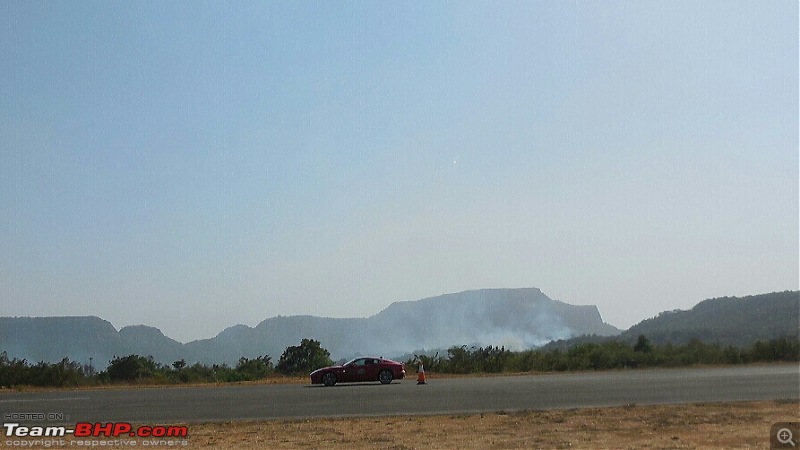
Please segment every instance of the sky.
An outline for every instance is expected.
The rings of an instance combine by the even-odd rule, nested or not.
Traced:
[[[335,317],[367,317],[394,303],[479,288],[537,287],[550,297],[571,304],[596,304],[605,321],[623,329],[666,310],[687,309],[706,298],[798,289],[800,241],[798,179],[798,2],[723,1],[480,2],[215,2],[203,1],[1,2],[0,15],[0,316],[100,316],[118,327],[146,323],[181,341],[211,337],[234,323],[254,326],[270,316],[306,314]]]

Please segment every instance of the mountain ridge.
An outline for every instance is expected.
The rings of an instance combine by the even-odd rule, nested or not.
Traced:
[[[653,343],[685,343],[692,339],[699,339],[706,342],[718,341],[737,346],[748,345],[757,340],[763,340],[786,335],[800,335],[800,294],[796,291],[784,291],[740,297],[722,297],[703,300],[690,309],[663,312],[657,316],[640,322],[621,334],[621,338],[632,340],[642,334],[647,336]]]
[[[603,322],[596,305],[577,306],[550,299],[537,288],[514,289],[485,289],[447,294],[418,300],[394,302],[374,315],[362,318],[334,318],[305,315],[269,317],[253,327],[241,324],[226,327],[214,337],[181,343],[165,335],[159,329],[145,325],[126,326],[117,331],[110,322],[92,316],[86,317],[0,318],[0,351],[5,350],[9,356],[31,360],[58,361],[65,357],[84,363],[91,357],[97,367],[101,367],[114,357],[130,354],[151,355],[158,362],[168,364],[181,359],[194,363],[235,365],[241,357],[253,358],[269,354],[276,362],[286,347],[298,344],[303,337],[319,340],[335,359],[347,358],[360,354],[401,355],[416,349],[445,347],[464,344],[504,346],[517,349],[541,345],[553,339],[588,333],[617,334],[621,331]],[[83,335],[97,327],[101,342],[93,342]],[[52,345],[54,335],[58,335],[58,345]],[[22,323],[38,323],[34,328]]]
[[[628,341],[643,333],[655,343],[685,341],[692,337],[745,345],[756,339],[770,338],[777,332],[797,334],[800,311],[800,295],[797,291],[703,300],[690,310],[665,312],[622,331],[604,322],[596,305],[574,305],[551,299],[535,287],[516,289],[485,289],[448,294],[412,301],[394,302],[376,314],[363,318],[330,318],[307,315],[269,317],[253,327],[241,324],[227,327],[211,338],[182,343],[168,337],[157,328],[144,325],[126,326],[117,331],[109,321],[93,316],[49,317],[0,317],[0,351],[6,351],[9,357],[38,361],[57,362],[65,357],[86,364],[93,360],[94,367],[101,369],[114,357],[131,354],[150,355],[158,362],[168,364],[181,359],[194,363],[235,365],[240,357],[253,358],[269,354],[275,363],[287,346],[296,345],[304,338],[317,339],[337,360],[366,353],[392,357],[423,349],[448,348],[454,345],[494,345],[516,350],[576,341],[591,335],[613,337]],[[729,320],[719,320],[720,313]]]
[[[657,316],[643,320],[612,338],[633,345],[641,335],[646,336],[651,343],[657,345],[684,345],[695,339],[707,343],[718,343],[725,346],[746,347],[759,340],[763,341],[785,337],[800,337],[800,291],[782,291],[739,297],[720,297],[703,300],[688,310],[676,310],[660,312]],[[578,344],[589,342],[602,342],[610,339],[606,337],[592,336],[578,336],[570,339],[551,342],[544,347],[566,349]]]

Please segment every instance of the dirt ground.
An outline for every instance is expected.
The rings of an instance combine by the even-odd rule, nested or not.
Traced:
[[[800,401],[682,405],[633,406],[547,411],[532,411],[450,415],[317,419],[222,423],[188,424],[189,436],[184,440],[170,441],[135,438],[137,448],[247,449],[278,448],[325,449],[334,448],[359,449],[460,449],[465,448],[622,449],[769,448],[769,430],[774,422],[800,420]],[[63,445],[47,445],[43,442],[12,445],[3,440],[2,448],[86,448],[87,442],[79,444],[68,439]],[[127,445],[121,443],[111,446],[97,442],[93,448],[131,448],[130,439]]]
[[[206,424],[190,427],[192,448],[277,448],[424,449],[498,448],[543,449],[584,448],[588,449],[663,448],[768,448],[770,428],[776,421],[797,421],[800,416],[800,402],[743,403],[655,406],[638,406],[552,411],[534,411],[461,415],[308,420],[223,424]]]

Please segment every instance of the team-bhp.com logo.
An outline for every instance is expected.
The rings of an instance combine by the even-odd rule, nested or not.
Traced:
[[[62,426],[22,426],[17,423],[4,423],[6,437],[63,437],[70,435],[77,437],[161,437],[184,438],[188,436],[188,426],[141,426],[134,429],[130,423],[124,422],[95,423],[83,422],[78,422],[73,429]]]

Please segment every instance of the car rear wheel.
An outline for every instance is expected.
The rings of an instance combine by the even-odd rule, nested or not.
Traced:
[[[391,371],[387,370],[385,370],[379,373],[379,381],[383,384],[387,384],[391,383],[393,379],[393,375]]]
[[[330,372],[323,374],[322,380],[324,385],[327,386],[332,386],[336,384],[337,380],[336,375]]]

